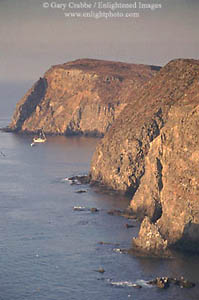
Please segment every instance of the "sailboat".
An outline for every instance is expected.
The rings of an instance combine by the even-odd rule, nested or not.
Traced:
[[[47,141],[45,134],[43,131],[44,130],[41,130],[38,136],[33,137],[33,139],[31,145],[32,146],[33,146],[37,143],[43,143]]]

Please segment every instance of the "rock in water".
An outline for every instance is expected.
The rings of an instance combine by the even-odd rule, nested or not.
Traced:
[[[167,251],[168,244],[167,240],[164,240],[159,231],[156,225],[152,223],[148,217],[144,217],[146,218],[142,222],[138,237],[133,239],[133,246],[135,250],[137,250],[143,254],[150,255],[155,256],[153,255],[160,256],[170,256],[170,254],[168,250]]]
[[[8,129],[15,131],[35,132],[42,128],[46,134],[79,134],[101,136],[106,132],[128,101],[129,91],[133,91],[139,89],[141,85],[153,76],[160,68],[158,67],[97,60],[91,59],[82,59],[51,67],[27,93],[17,105],[12,121]]]
[[[157,277],[156,282],[157,287],[161,288],[165,288],[164,289],[169,287],[170,283],[169,285],[169,278],[165,277],[160,277],[162,278],[158,278]]]
[[[76,193],[81,194],[82,193],[86,193],[88,191],[84,190],[80,190],[76,191]]]
[[[96,207],[92,207],[91,209],[90,207],[90,212],[94,213],[99,212],[99,209],[95,208]]]
[[[96,269],[96,271],[103,274],[105,271],[104,269],[100,267],[97,271]]]
[[[199,251],[199,174],[198,170],[199,156],[199,92],[199,61],[190,59],[178,59],[171,62],[161,69],[159,73],[144,85],[140,90],[133,93],[131,103],[126,106],[98,146],[92,160],[90,175],[92,180],[100,182],[114,189],[120,190],[132,194],[131,208],[142,217],[147,216],[155,225],[148,222],[148,233],[157,231],[157,240],[152,233],[150,242],[148,235],[149,250],[157,250],[167,244],[167,247],[178,247],[182,250]],[[143,248],[146,240],[142,232],[143,228],[141,225],[141,235],[133,242]],[[144,229],[147,235],[147,226],[143,223]]]
[[[184,277],[182,277],[179,279],[175,278],[163,277],[158,277],[146,283],[148,284],[157,286],[159,288],[167,288],[172,284],[176,285],[182,288],[191,288],[195,287],[195,283],[184,279]]]

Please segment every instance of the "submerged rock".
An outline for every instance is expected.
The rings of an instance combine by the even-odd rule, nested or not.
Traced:
[[[83,211],[87,210],[86,207],[78,206],[74,206],[73,209],[75,211]]]
[[[94,271],[104,274],[103,273],[105,272],[104,268],[98,268],[100,269]]]
[[[101,241],[97,244],[103,245],[107,245],[118,246],[120,245],[117,243],[105,242]]]
[[[136,219],[136,215],[134,214],[132,210],[127,208],[128,209],[122,210],[116,209],[112,209],[107,212],[110,215],[117,216],[121,216],[126,218],[129,219]]]
[[[88,191],[84,190],[80,190],[76,191],[76,193],[81,194],[82,193],[86,193]]]
[[[141,285],[137,284],[133,284],[132,287],[139,289],[143,288],[142,287]]]
[[[71,184],[77,185],[84,184],[88,184],[90,183],[90,179],[89,176],[85,175],[84,176],[76,175],[78,176],[73,176],[66,179],[71,182]]]
[[[90,208],[79,206],[74,206],[73,209],[75,211],[91,211],[89,212],[94,213],[99,212],[99,209],[92,207],[94,208]]]
[[[181,279],[175,281],[175,284],[181,287],[182,288],[191,288],[195,287],[195,283],[184,279],[184,277],[179,278]]]
[[[126,223],[125,226],[127,229],[130,228],[134,228],[135,226],[136,225]]]
[[[121,216],[122,215],[122,211],[117,209],[113,209],[107,212],[109,215]]]
[[[93,213],[99,212],[99,209],[98,209],[94,207],[89,209],[91,210],[90,211]]]
[[[128,252],[128,250],[127,249],[115,248],[114,247],[113,252],[114,252],[122,254],[127,254]]]
[[[0,156],[5,157],[6,157],[5,152],[4,154],[1,150],[0,152]]]

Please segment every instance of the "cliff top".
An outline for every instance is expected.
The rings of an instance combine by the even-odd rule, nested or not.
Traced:
[[[74,61],[56,65],[52,66],[52,69],[59,68],[63,69],[68,70],[74,69],[79,70],[86,72],[93,73],[97,73],[103,75],[119,75],[126,78],[131,78],[135,76],[140,76],[144,75],[148,76],[151,72],[155,71],[155,72],[159,71],[162,68],[158,66],[147,65],[141,64],[135,64],[119,62],[102,60],[84,58],[86,59],[79,59]]]
[[[156,74],[160,67],[131,64],[93,59],[77,59],[79,60],[53,66],[45,73],[43,78],[40,78],[18,103],[10,127],[13,130],[31,132],[36,132],[39,128],[43,128],[46,133],[67,134],[75,133],[76,134],[86,134],[103,135],[108,129],[127,103],[129,94],[134,90],[139,90],[142,85]]]

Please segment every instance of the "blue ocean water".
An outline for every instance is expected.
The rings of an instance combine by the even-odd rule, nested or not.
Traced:
[[[199,258],[194,256],[178,256],[173,260],[163,259],[140,258],[127,254],[120,253],[119,249],[131,247],[131,239],[138,233],[139,225],[136,221],[128,221],[122,217],[108,215],[107,211],[114,208],[122,209],[128,206],[128,199],[121,196],[111,195],[92,187],[85,185],[72,185],[66,178],[76,175],[83,175],[88,173],[91,158],[98,139],[79,137],[48,137],[47,143],[30,148],[31,137],[2,132],[0,131],[0,161],[0,300],[34,300],[38,299],[47,300],[96,300],[151,299],[199,300]],[[165,291],[145,285],[145,281],[153,279],[158,276],[184,277],[197,283],[194,289],[181,289],[174,285]],[[0,112],[0,127],[7,125],[10,119],[10,109],[3,116]],[[74,205],[88,208],[95,207],[100,210],[96,213],[92,213],[88,210],[82,211],[73,211]],[[132,286],[135,282],[142,285],[142,289],[136,289]],[[127,229],[125,223],[133,223],[135,227]],[[96,272],[101,268],[105,269],[104,273]],[[80,190],[85,190],[85,193],[76,193]],[[106,244],[100,244],[101,240]]]

